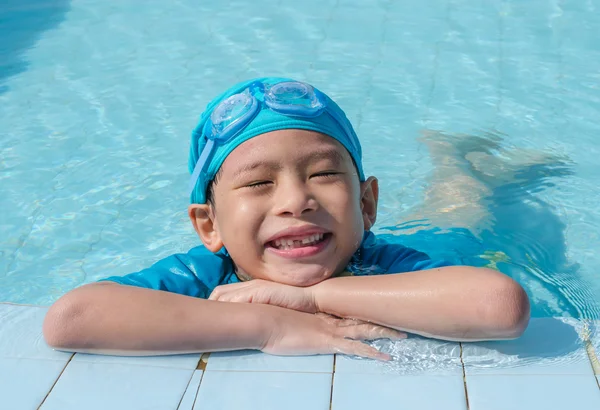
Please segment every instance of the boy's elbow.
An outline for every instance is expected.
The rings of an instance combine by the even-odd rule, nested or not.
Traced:
[[[78,305],[76,298],[70,297],[70,295],[66,295],[53,304],[48,311],[45,317],[43,325],[43,335],[47,344],[54,349],[65,350],[75,345],[77,341],[75,340],[76,332],[73,325],[77,322],[77,318],[81,309]]]
[[[486,312],[486,317],[487,325],[492,327],[492,331],[498,339],[512,339],[520,337],[525,330],[529,322],[530,316],[530,303],[526,292],[517,282],[507,276],[503,275],[494,282],[490,290],[487,301],[482,302],[487,305]]]
[[[50,307],[45,317],[42,330],[44,339],[49,346],[58,350],[69,350],[81,345],[84,333],[82,328],[89,306],[85,299],[86,291],[81,292],[81,288],[70,292],[62,297]],[[91,285],[87,285],[83,287],[88,287]]]

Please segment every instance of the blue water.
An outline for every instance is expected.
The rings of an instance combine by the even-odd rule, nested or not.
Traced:
[[[199,243],[186,217],[187,155],[189,133],[209,99],[233,82],[262,75],[290,76],[313,83],[336,99],[353,122],[363,143],[365,171],[380,178],[381,194],[377,232],[440,257],[448,257],[471,265],[496,267],[524,284],[532,299],[534,316],[600,317],[599,193],[600,44],[596,39],[600,29],[600,1],[402,1],[314,0],[292,3],[263,0],[251,2],[146,1],[122,0],[0,0],[0,278],[0,301],[48,305],[73,287],[110,275],[132,273],[171,253],[185,251]]]

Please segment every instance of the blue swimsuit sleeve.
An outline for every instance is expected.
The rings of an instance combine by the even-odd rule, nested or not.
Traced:
[[[449,261],[439,259],[439,260],[432,259],[425,253],[400,245],[390,245],[387,251],[392,255],[396,255],[387,269],[389,273],[399,273],[437,268],[452,265]]]
[[[218,285],[235,281],[236,277],[234,273],[232,264],[229,258],[222,254],[214,254],[202,247],[196,247],[186,254],[174,254],[159,261],[150,267],[124,276],[114,276],[103,279],[100,281],[112,281],[120,284],[170,292],[200,298],[208,298],[213,289]]]
[[[407,272],[430,269],[454,265],[451,262],[440,259],[432,259],[425,253],[409,248],[397,243],[390,243],[381,238],[376,237],[372,232],[366,232],[361,247],[353,259],[355,266],[352,270],[355,274],[364,275],[390,274]]]

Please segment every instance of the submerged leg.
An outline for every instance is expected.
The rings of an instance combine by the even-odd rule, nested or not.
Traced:
[[[476,174],[472,173],[472,165],[466,157],[472,153],[488,153],[498,148],[499,139],[464,135],[454,136],[435,131],[427,130],[417,139],[427,147],[433,164],[433,170],[429,178],[422,205],[407,218],[410,221],[422,220],[438,228],[466,228],[475,233],[485,225],[485,220],[489,218],[488,209],[485,203],[485,198],[491,194],[491,188],[483,181],[478,179]],[[412,228],[415,230],[424,229],[426,226]]]
[[[438,228],[466,228],[476,235],[485,229],[489,229],[494,220],[490,206],[493,201],[491,198],[497,188],[510,185],[523,189],[543,187],[547,177],[564,176],[572,173],[569,160],[565,157],[536,150],[511,148],[504,148],[501,136],[495,134],[471,135],[453,135],[435,131],[427,130],[417,139],[427,147],[433,164],[433,169],[429,178],[422,205],[405,219],[409,221],[422,220]],[[426,228],[423,226],[414,230]]]

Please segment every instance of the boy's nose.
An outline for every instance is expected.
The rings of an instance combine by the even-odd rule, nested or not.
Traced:
[[[285,215],[298,217],[307,212],[315,211],[318,207],[317,201],[304,182],[290,182],[285,184],[281,184],[277,190],[275,201],[275,213],[278,215]]]

